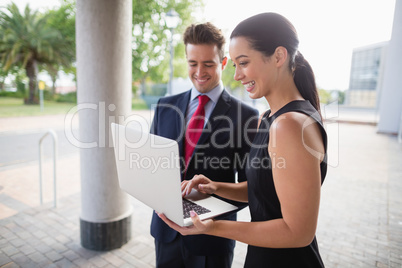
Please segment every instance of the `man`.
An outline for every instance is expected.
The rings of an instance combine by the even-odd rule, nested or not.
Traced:
[[[192,89],[180,94],[163,98],[158,102],[151,129],[152,133],[176,140],[179,144],[179,149],[181,157],[182,179],[190,180],[195,174],[202,174],[216,181],[229,182],[235,183],[236,170],[238,174],[238,181],[246,180],[244,171],[246,160],[255,131],[257,123],[258,112],[228,94],[223,87],[221,80],[222,72],[228,62],[224,54],[225,39],[220,30],[210,23],[189,26],[184,33],[189,76],[193,84]],[[233,259],[234,241],[205,235],[183,237],[168,226],[154,213],[151,225],[151,234],[155,238],[156,260],[156,266],[160,268],[169,267],[213,267],[222,268],[231,266]],[[232,214],[224,218],[230,220],[236,220],[236,215]]]

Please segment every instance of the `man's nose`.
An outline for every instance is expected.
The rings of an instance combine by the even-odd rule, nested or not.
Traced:
[[[202,76],[204,72],[205,68],[202,66],[198,66],[196,72],[197,76]]]

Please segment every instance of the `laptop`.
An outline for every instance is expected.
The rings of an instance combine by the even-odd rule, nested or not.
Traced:
[[[121,189],[159,213],[163,213],[171,220],[180,226],[191,226],[192,222],[189,214],[190,210],[196,211],[201,220],[212,218],[233,211],[239,210],[238,207],[212,196],[201,193],[193,189],[191,193],[182,199],[181,186],[181,181],[180,160],[178,144],[175,140],[173,140],[141,131],[131,127],[112,123],[111,128],[119,184]]]

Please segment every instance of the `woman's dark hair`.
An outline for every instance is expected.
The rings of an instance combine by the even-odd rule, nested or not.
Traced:
[[[304,58],[302,54],[298,50],[299,41],[297,33],[291,22],[281,15],[274,13],[263,13],[251,17],[239,23],[233,31],[230,37],[230,39],[237,37],[246,37],[252,49],[253,49],[262,53],[268,57],[274,54],[277,47],[281,46],[286,48],[290,57],[290,62],[289,67],[293,75],[294,81],[302,97],[310,102],[315,107],[317,111],[320,111],[319,97],[316,86],[314,73],[309,63]]]

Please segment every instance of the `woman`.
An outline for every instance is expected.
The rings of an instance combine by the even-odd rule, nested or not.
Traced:
[[[229,52],[236,70],[234,79],[242,82],[252,99],[265,97],[271,109],[264,113],[260,119],[258,132],[253,142],[247,168],[247,181],[236,184],[229,184],[214,182],[202,175],[197,175],[192,180],[181,183],[184,196],[194,188],[201,192],[218,195],[232,200],[248,202],[251,216],[251,222],[237,222],[206,220],[201,222],[195,212],[191,213],[194,226],[186,228],[177,226],[163,215],[159,215],[168,225],[184,235],[193,234],[207,234],[236,240],[249,244],[245,267],[323,267],[315,236],[318,216],[321,186],[326,174],[326,148],[327,140],[319,110],[319,100],[313,72],[309,64],[298,51],[298,38],[294,26],[281,15],[273,13],[263,13],[244,20],[232,31]]]

